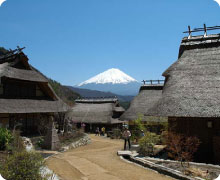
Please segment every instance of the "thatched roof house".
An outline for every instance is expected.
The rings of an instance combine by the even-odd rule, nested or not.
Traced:
[[[139,93],[131,102],[130,106],[126,112],[122,115],[120,119],[126,121],[132,121],[137,119],[139,115],[142,115],[143,117],[143,121],[146,120],[147,116],[146,116],[149,109],[153,107],[159,100],[162,96],[163,82],[161,84],[161,81],[157,81],[153,85],[152,80],[150,84],[145,84],[140,87]]]
[[[165,76],[165,84],[163,90],[162,99],[152,108],[148,111],[148,115],[167,116],[170,130],[190,136],[197,136],[200,140],[202,144],[201,144],[197,158],[202,161],[215,159],[220,163],[220,158],[219,154],[220,150],[220,98],[219,94],[220,92],[220,34],[206,36],[206,28],[204,36],[191,36],[191,31],[189,37],[183,38],[180,46],[179,55],[179,59],[164,72],[162,76]]]
[[[179,117],[220,117],[220,95],[219,97],[220,88],[220,35],[210,35],[206,37],[202,36],[196,36],[189,39],[187,37],[183,38],[180,48],[179,59],[164,72],[163,75],[166,79],[166,81],[163,92],[163,97],[161,101],[155,107],[154,111],[154,115],[166,116]],[[152,110],[148,113],[151,114]]]
[[[76,103],[72,109],[67,113],[66,117],[72,120],[73,122],[78,123],[83,123],[93,125],[91,124],[101,125],[105,125],[118,124],[123,123],[118,119],[124,111],[124,109],[120,106],[117,98],[82,98],[84,99],[79,99],[75,101]]]
[[[15,124],[19,122],[23,124],[22,129],[23,133],[26,134],[33,133],[37,131],[37,127],[41,118],[41,120],[46,119],[50,116],[57,112],[65,112],[68,110],[68,106],[61,101],[59,97],[55,94],[53,90],[50,86],[46,77],[29,64],[28,57],[21,51],[23,50],[19,48],[15,50],[7,52],[6,54],[0,56],[0,126],[13,128]]]

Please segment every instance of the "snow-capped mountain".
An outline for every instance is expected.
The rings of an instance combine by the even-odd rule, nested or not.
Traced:
[[[111,69],[110,69],[93,77],[86,81],[79,84],[79,86],[81,86],[87,84],[95,83],[96,84],[104,84],[108,83],[115,84],[127,84],[131,82],[136,82],[138,81],[123,72],[118,69],[114,68],[113,68]]]
[[[120,70],[115,68],[112,68],[89,79],[88,80],[81,83],[77,86],[80,88],[95,90],[109,92],[115,93],[121,95],[135,95],[138,93],[140,85],[140,83],[138,83],[138,81],[126,74]]]

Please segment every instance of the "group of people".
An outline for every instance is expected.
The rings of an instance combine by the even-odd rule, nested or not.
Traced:
[[[95,136],[105,136],[105,127],[102,127],[100,132],[100,128],[98,127],[97,127],[95,132]]]

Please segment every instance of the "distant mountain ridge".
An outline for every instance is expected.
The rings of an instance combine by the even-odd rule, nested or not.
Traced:
[[[94,90],[105,92],[112,92],[110,93],[126,96],[134,96],[138,94],[139,89],[141,85],[138,81],[118,69],[114,68],[112,68],[89,79],[88,80],[81,83],[76,87],[80,88]]]
[[[135,97],[133,96],[125,96],[119,95],[109,92],[104,92],[95,90],[83,89],[75,87],[69,86],[65,86],[67,87],[73,91],[79,94],[80,94],[81,97],[111,97],[116,96],[119,100],[120,101],[129,102]]]
[[[74,104],[75,99],[79,98],[80,97],[81,97],[79,93],[75,92],[74,91],[70,89],[65,86],[62,85],[58,82],[54,80],[50,79],[48,79],[49,81],[49,83],[57,95],[66,103],[71,106]]]

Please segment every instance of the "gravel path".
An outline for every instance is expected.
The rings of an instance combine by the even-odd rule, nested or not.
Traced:
[[[117,151],[123,147],[123,140],[112,140],[102,137],[98,137],[91,134],[92,143],[88,145],[59,154],[48,159],[47,162],[48,167],[64,180],[171,180],[171,178],[159,174],[153,171],[145,169],[131,163],[128,163],[120,159],[117,155]]]

